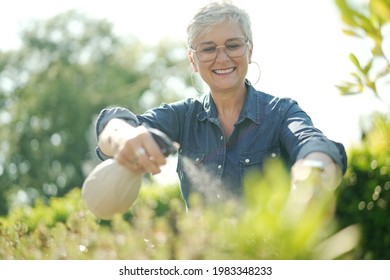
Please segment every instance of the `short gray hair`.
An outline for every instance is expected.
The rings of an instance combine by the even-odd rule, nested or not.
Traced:
[[[189,48],[193,47],[192,44],[196,38],[208,32],[213,26],[226,22],[233,22],[239,24],[245,37],[252,42],[252,34],[250,17],[246,11],[234,5],[229,1],[216,1],[210,3],[203,7],[198,11],[190,22],[187,28],[187,45]]]

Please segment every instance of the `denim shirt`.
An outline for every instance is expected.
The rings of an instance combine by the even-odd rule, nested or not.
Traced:
[[[239,195],[242,191],[243,179],[248,170],[261,170],[264,163],[269,158],[282,159],[289,168],[298,160],[315,151],[328,154],[335,162],[341,166],[343,173],[345,173],[347,162],[345,150],[342,144],[330,140],[318,129],[314,127],[310,118],[298,105],[296,101],[289,98],[280,98],[258,91],[248,84],[245,102],[239,117],[230,136],[226,138],[219,120],[216,107],[210,93],[205,94],[197,98],[189,98],[174,103],[162,105],[137,116],[127,109],[119,107],[103,109],[97,119],[96,132],[98,137],[107,122],[113,118],[120,118],[135,126],[145,123],[149,126],[160,130],[180,144],[178,159],[177,172],[179,177],[182,196],[187,204],[190,193],[194,191],[210,196],[214,199],[221,198],[227,195]],[[106,158],[97,147],[97,154],[102,159]]]

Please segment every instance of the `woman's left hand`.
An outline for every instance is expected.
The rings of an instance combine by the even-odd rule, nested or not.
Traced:
[[[334,162],[329,156],[323,153],[319,152],[313,152],[308,155],[303,159],[299,160],[293,165],[292,170],[292,188],[295,189],[299,187],[300,185],[314,182],[307,182],[310,180],[316,180],[315,184],[322,188],[326,190],[331,191],[335,190],[341,183],[342,175],[341,167]],[[317,179],[313,178],[313,173],[316,173]]]

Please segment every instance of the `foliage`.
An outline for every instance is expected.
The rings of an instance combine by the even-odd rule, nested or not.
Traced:
[[[388,43],[386,45],[386,39],[390,38],[389,30],[390,24],[390,0],[376,0],[364,1],[363,5],[357,5],[357,2],[353,2],[346,0],[334,0],[341,13],[342,19],[346,27],[344,31],[347,35],[355,37],[362,41],[370,42],[372,46],[370,53],[366,54],[368,59],[360,58],[355,54],[350,53],[350,59],[356,69],[351,75],[352,80],[343,82],[338,87],[342,94],[350,94],[361,93],[368,89],[373,93],[375,97],[381,99],[381,91],[385,92],[385,83],[388,83],[390,78],[390,64]],[[380,91],[380,86],[384,87]]]
[[[360,250],[355,258],[363,259],[390,259],[390,190],[390,120],[385,116],[378,115],[375,119],[373,128],[361,145],[353,148],[349,152],[349,168],[342,185],[340,189],[337,206],[337,217],[342,227],[352,224],[358,223],[362,230],[362,239],[360,245]]]
[[[120,39],[113,33],[111,24],[103,20],[89,19],[73,10],[44,22],[33,22],[22,34],[23,46],[18,50],[0,54],[0,205],[0,215],[6,213],[11,206],[7,198],[10,194],[23,193],[31,204],[36,198],[45,200],[53,196],[62,196],[75,186],[82,182],[88,161],[95,157],[93,149],[89,146],[91,137],[96,116],[105,106],[118,105],[132,109],[136,113],[144,110],[144,104],[158,106],[163,98],[167,101],[179,95],[172,85],[173,79],[178,90],[185,79],[187,71],[182,70],[187,64],[184,49],[176,43],[165,41],[153,49],[141,44],[135,37],[125,41]]]
[[[371,131],[364,131],[364,138],[360,146],[352,147],[348,154],[349,168],[340,189],[337,206],[337,217],[341,226],[358,223],[362,230],[362,239],[360,245],[360,250],[356,252],[355,258],[374,259],[390,259],[390,238],[388,233],[390,229],[389,215],[390,191],[390,129],[389,116],[374,115]],[[356,2],[344,0],[335,0],[346,28],[345,33],[364,42],[370,42],[372,47],[366,61],[351,52],[350,58],[356,70],[351,74],[353,81],[349,82],[344,82],[338,86],[342,94],[361,93],[368,89],[378,98],[383,101],[380,93],[385,92],[390,78],[390,69],[389,50],[387,42],[389,38],[390,16],[390,0],[370,0],[359,6]]]
[[[333,215],[334,197],[331,192],[307,201],[298,194],[289,192],[289,175],[278,161],[269,164],[263,176],[253,175],[247,180],[244,201],[230,201],[221,205],[204,205],[200,197],[191,196],[191,209],[186,213],[178,187],[143,187],[136,203],[127,213],[115,216],[111,221],[100,221],[85,208],[80,196],[80,191],[77,187],[63,198],[51,198],[50,205],[37,204],[34,208],[25,206],[14,210],[5,218],[0,218],[0,259],[317,259],[350,258],[348,252],[352,250],[358,241],[358,229],[353,226],[337,232]]]

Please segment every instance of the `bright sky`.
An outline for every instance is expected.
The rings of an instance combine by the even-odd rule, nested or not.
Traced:
[[[360,116],[368,114],[375,109],[380,110],[382,105],[369,94],[351,97],[341,97],[334,85],[347,77],[352,68],[348,58],[350,52],[365,52],[367,47],[342,34],[342,25],[338,11],[333,1],[327,0],[272,0],[236,0],[235,3],[248,11],[251,17],[254,37],[254,50],[253,59],[261,66],[262,76],[255,88],[277,96],[286,96],[294,98],[311,117],[315,125],[323,131],[329,138],[343,143],[347,146],[359,138],[360,132],[358,124]],[[45,19],[71,9],[77,9],[96,18],[104,18],[113,23],[115,32],[120,36],[135,35],[147,43],[154,44],[165,36],[184,41],[186,25],[197,8],[209,1],[203,0],[192,1],[182,0],[154,0],[126,1],[112,0],[108,1],[96,0],[37,0],[33,1],[13,0],[3,4],[0,13],[0,33],[2,37],[0,44],[0,51],[19,47],[19,31],[32,19]]]

